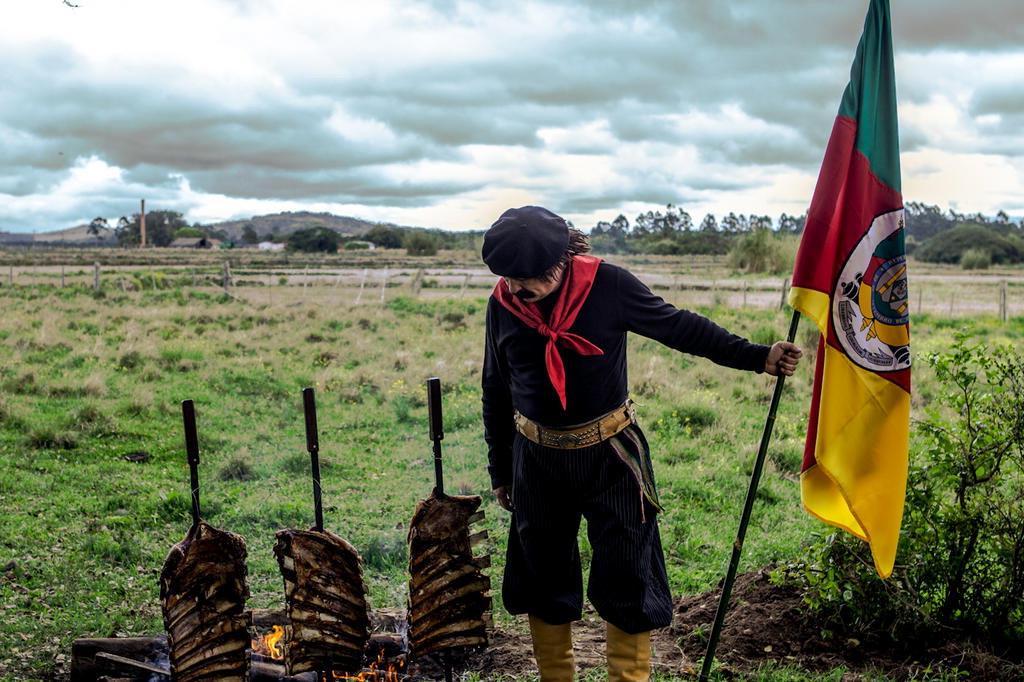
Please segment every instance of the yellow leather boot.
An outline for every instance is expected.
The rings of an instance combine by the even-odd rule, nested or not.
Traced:
[[[551,625],[530,614],[529,621],[534,653],[539,670],[541,682],[573,682],[575,667],[572,647],[571,624]]]
[[[606,649],[609,682],[648,682],[650,675],[651,644],[649,631],[636,634],[630,634],[607,622]]]

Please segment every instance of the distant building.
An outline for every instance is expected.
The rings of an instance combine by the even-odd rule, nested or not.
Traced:
[[[186,237],[173,240],[168,247],[172,248],[212,249],[220,245],[220,240],[203,237]]]
[[[266,241],[260,242],[257,245],[258,250],[263,251],[282,251],[286,248],[286,244]]]

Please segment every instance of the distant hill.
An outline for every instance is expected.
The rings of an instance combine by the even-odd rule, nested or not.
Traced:
[[[24,243],[43,243],[53,245],[63,244],[72,245],[88,244],[93,245],[109,245],[116,244],[116,238],[113,229],[101,229],[99,235],[95,236],[88,233],[89,224],[82,224],[70,228],[33,234],[23,233],[3,233],[8,239],[0,238],[0,241]]]
[[[285,237],[301,229],[313,227],[325,227],[346,236],[359,235],[378,225],[385,225],[391,227],[401,227],[388,223],[377,223],[345,216],[339,216],[329,213],[320,213],[305,211],[298,211],[256,216],[246,219],[234,220],[211,224],[206,226],[209,230],[223,232],[226,237],[234,241],[241,241],[243,230],[249,224],[260,238],[270,235]]]
[[[979,250],[987,252],[993,264],[1007,264],[1018,263],[1024,260],[1024,240],[1014,234],[1004,235],[989,227],[972,223],[967,223],[939,233],[926,241],[914,251],[914,256],[923,261],[943,263],[960,263],[967,250]]]
[[[325,227],[346,236],[360,235],[379,225],[404,229],[414,229],[387,223],[378,223],[346,216],[306,211],[296,211],[257,216],[246,219],[225,221],[204,226],[208,230],[223,233],[227,239],[241,243],[244,228],[250,224],[258,236],[262,238],[273,235],[283,238],[301,229],[312,227]],[[68,228],[38,233],[0,232],[0,244],[15,244],[44,243],[50,245],[92,245],[109,246],[118,243],[113,229],[102,230],[99,237],[88,234],[88,223]]]

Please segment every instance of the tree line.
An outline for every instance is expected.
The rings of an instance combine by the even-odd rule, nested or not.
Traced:
[[[783,213],[775,219],[767,215],[727,213],[721,217],[708,213],[699,222],[683,208],[669,203],[663,210],[641,212],[631,221],[622,213],[610,221],[599,221],[588,230],[595,252],[611,254],[700,255],[725,255],[743,249],[775,248],[773,238],[785,243],[802,234],[807,216]],[[1024,220],[1015,223],[1003,210],[990,217],[980,213],[966,214],[919,202],[906,203],[907,251],[926,261],[960,263],[966,250],[972,249],[971,262],[1012,263],[1024,261]],[[331,252],[372,246],[388,249],[405,249],[412,255],[434,255],[440,250],[479,250],[484,231],[451,231],[378,225],[363,233],[348,235],[314,225],[286,235],[259,235],[251,225],[244,226],[240,241],[243,245],[269,241],[285,242],[290,250]],[[197,223],[189,224],[180,211],[160,210],[146,214],[147,243],[163,247],[182,237],[207,237],[221,240],[228,247],[235,245],[223,231]],[[127,247],[140,244],[140,215],[122,216],[112,229],[102,217],[91,221],[88,232],[99,238],[111,228],[118,244]]]

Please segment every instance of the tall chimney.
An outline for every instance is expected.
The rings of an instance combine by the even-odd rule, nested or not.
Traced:
[[[145,199],[141,199],[140,224],[140,247],[146,247],[146,222],[145,203]]]

